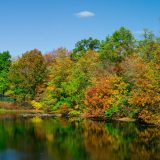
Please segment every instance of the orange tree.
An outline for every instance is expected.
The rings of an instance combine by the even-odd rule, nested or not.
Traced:
[[[140,111],[145,108],[146,108],[153,111],[159,110],[160,98],[160,87],[159,89],[160,82],[160,78],[158,69],[155,67],[158,65],[152,62],[147,62],[139,56],[137,55],[133,55],[135,56],[127,57],[123,64],[124,74],[124,76],[126,80],[130,85],[131,86],[130,93],[129,104],[134,108],[132,109],[137,109]]]
[[[127,103],[126,99],[127,91],[127,83],[124,82],[122,78],[115,75],[107,75],[109,76],[96,78],[93,82],[93,86],[89,87],[86,92],[86,97],[85,101],[84,101],[87,108],[86,109],[86,115],[89,116],[98,116],[96,117],[107,115],[105,116],[110,117],[115,113],[121,110],[122,106],[126,104],[124,103]]]

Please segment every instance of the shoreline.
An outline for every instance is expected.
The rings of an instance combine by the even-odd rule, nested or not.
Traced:
[[[96,117],[94,116],[90,117],[86,117],[82,115],[76,116],[70,116],[57,113],[53,112],[45,112],[41,110],[29,109],[31,110],[23,109],[8,109],[0,108],[0,120],[4,118],[25,118],[23,119],[32,118],[36,118],[34,117],[43,118],[65,118],[69,119],[74,118],[89,119],[94,121],[111,122],[120,122],[133,123],[137,123],[141,125],[152,126],[160,127],[160,124],[154,123],[147,123],[142,120],[138,119],[128,118],[130,117],[114,118],[108,118],[110,119],[103,117]]]
[[[0,105],[0,119],[3,118],[19,117],[22,118],[32,118],[36,117],[43,118],[52,118],[50,117],[57,118],[75,118],[90,119],[94,121],[98,121],[111,122],[115,121],[120,122],[133,122],[146,125],[151,126],[151,125],[160,127],[160,115],[153,115],[152,119],[146,122],[145,120],[141,119],[132,118],[128,117],[117,117],[107,118],[104,116],[93,116],[95,115],[90,116],[86,116],[83,114],[74,115],[70,115],[64,110],[63,112],[51,111],[47,111],[30,108],[22,107],[16,104],[11,103],[1,102]]]

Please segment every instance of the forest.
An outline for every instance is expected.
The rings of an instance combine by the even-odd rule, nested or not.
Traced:
[[[94,118],[94,117],[110,119],[115,118],[128,117],[142,120],[147,123],[160,124],[160,41],[160,37],[158,37],[150,30],[144,29],[141,39],[136,39],[130,30],[122,26],[111,35],[109,35],[101,41],[90,37],[77,42],[74,49],[70,51],[62,47],[44,54],[40,50],[36,49],[27,52],[16,58],[12,58],[8,50],[0,53],[0,95],[3,96],[9,97],[15,100],[14,104],[28,108],[32,107],[38,110],[42,110],[45,112],[51,112],[60,113],[67,116],[81,116]]]

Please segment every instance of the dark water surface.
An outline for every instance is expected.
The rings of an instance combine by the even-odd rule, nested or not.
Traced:
[[[156,160],[160,159],[160,129],[155,127],[139,126],[134,123],[118,122],[111,123],[97,122],[89,120],[82,120],[84,121],[69,119],[71,120],[61,119],[56,119],[52,118],[46,119],[34,118],[30,119],[12,118],[4,118],[0,120],[0,160]]]

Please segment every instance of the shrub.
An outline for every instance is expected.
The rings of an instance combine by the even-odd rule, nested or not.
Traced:
[[[42,108],[42,104],[38,102],[37,103],[34,99],[33,101],[32,99],[31,104],[34,108],[38,110]]]

